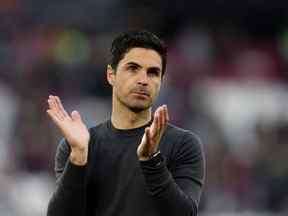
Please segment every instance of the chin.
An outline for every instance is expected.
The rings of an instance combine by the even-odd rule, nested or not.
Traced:
[[[148,110],[140,107],[129,107],[130,110],[135,113],[139,113],[145,110]]]
[[[135,104],[131,105],[133,104],[128,105],[129,109],[133,111],[134,112],[141,112],[150,108],[151,106],[150,102],[149,104]]]
[[[141,112],[146,110],[150,108],[152,105],[152,101],[150,100],[140,100],[133,98],[127,98],[129,97],[123,98],[117,97],[118,101],[123,105],[125,106],[132,111],[138,113],[136,112]]]

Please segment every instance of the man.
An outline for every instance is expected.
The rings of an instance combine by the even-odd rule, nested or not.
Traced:
[[[61,131],[65,139],[58,145],[55,168],[57,180],[57,187],[49,203],[48,210],[48,216],[135,216],[166,216],[170,215],[185,216],[196,215],[204,178],[204,159],[199,140],[191,132],[179,128],[169,123],[168,109],[166,105],[158,107],[152,117],[151,107],[159,92],[166,65],[166,48],[158,37],[148,31],[136,31],[121,34],[112,43],[110,63],[107,68],[107,79],[112,88],[112,112],[111,119],[88,130],[77,111],[73,111],[70,116],[64,109],[59,97],[50,95],[48,100],[49,108],[47,112],[53,121]]]

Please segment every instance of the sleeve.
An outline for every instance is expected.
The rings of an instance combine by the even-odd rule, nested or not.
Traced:
[[[204,182],[205,162],[203,149],[199,139],[194,135],[187,132],[183,137],[178,149],[173,155],[173,161],[171,167],[167,168],[165,159],[162,155],[162,162],[155,166],[154,163],[150,163],[150,160],[146,161],[140,161],[140,165],[145,179],[148,190],[154,201],[155,205],[161,216],[171,215],[184,216],[196,216],[198,212],[198,206]]]
[[[67,215],[72,216],[85,215],[85,180],[86,166],[77,166],[70,162],[69,158],[70,152],[70,148],[67,142],[63,138],[58,145],[55,158],[56,189],[53,194],[50,200],[48,205],[47,216],[60,216]]]

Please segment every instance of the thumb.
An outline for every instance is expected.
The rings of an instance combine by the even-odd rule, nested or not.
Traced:
[[[150,140],[150,127],[146,127],[145,129],[145,133],[147,141],[149,142]]]
[[[79,112],[74,110],[74,111],[71,112],[71,116],[73,121],[80,122],[82,122],[82,119],[79,113]]]

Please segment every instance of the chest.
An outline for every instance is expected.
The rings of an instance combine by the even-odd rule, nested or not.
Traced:
[[[137,148],[140,142],[142,137],[137,136],[135,137],[125,137],[123,138],[107,137],[100,139],[95,140],[91,149],[89,153],[91,158],[90,163],[90,176],[92,176],[94,182],[101,186],[108,184],[121,185],[129,181],[139,175],[140,168],[137,156]]]
[[[97,202],[98,209],[104,212],[124,208],[126,205],[128,210],[133,202],[135,207],[135,205],[139,205],[144,200],[149,200],[146,189],[145,181],[139,163],[136,152],[141,138],[134,137],[120,140],[123,142],[118,142],[114,140],[106,139],[103,141],[98,140],[98,144],[97,148],[92,148],[90,153],[93,160],[90,160],[90,166],[89,170],[90,174],[89,181],[90,179],[90,188],[93,188],[94,194],[98,196]]]

